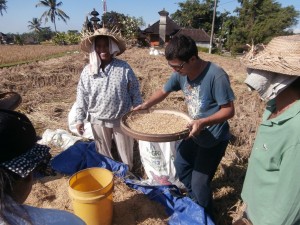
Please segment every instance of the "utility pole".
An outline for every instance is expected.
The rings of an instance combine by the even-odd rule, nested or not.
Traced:
[[[103,12],[102,17],[102,25],[103,29],[105,26],[103,16],[105,15],[107,11],[107,7],[106,0],[102,0],[102,8]]]
[[[212,26],[211,30],[210,43],[209,50],[209,54],[211,54],[213,41],[214,29],[215,20],[216,8],[217,0],[214,0],[214,8],[213,15]]]
[[[106,0],[102,0],[103,2],[103,7],[102,5],[103,10],[103,14],[105,14],[107,11],[107,7]]]

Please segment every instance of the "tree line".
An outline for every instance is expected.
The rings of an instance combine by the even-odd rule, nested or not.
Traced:
[[[238,0],[239,6],[234,10],[233,14],[227,11],[223,12],[216,11],[213,35],[214,33],[214,42],[218,47],[227,49],[232,52],[239,52],[243,51],[246,44],[268,43],[273,37],[281,35],[289,35],[294,33],[291,27],[297,25],[300,13],[292,6],[283,7],[275,0]],[[210,35],[212,31],[212,24],[214,12],[214,3],[219,4],[219,0],[187,0],[178,3],[178,10],[170,16],[179,26],[189,28],[202,29]],[[50,0],[40,0],[35,7],[44,7],[48,9],[38,18],[34,18],[29,22],[28,29],[35,33],[36,37],[40,39],[50,36],[57,36],[56,21],[61,19],[64,23],[71,18],[61,9],[62,1]],[[102,15],[100,22],[108,27],[118,26],[122,30],[122,34],[128,39],[135,38],[139,35],[140,31],[139,27],[146,25],[142,18],[138,18],[127,16],[123,14],[112,11]],[[7,12],[7,0],[0,0],[0,13],[3,17],[3,12]],[[54,24],[55,34],[51,31],[50,27],[42,27],[42,19],[46,24],[49,20]]]
[[[232,14],[228,11],[222,12],[217,11],[216,14],[213,34],[215,42],[221,42],[225,48],[233,52],[237,52],[242,51],[245,45],[248,44],[268,43],[272,38],[276,36],[293,34],[291,27],[297,25],[299,17],[299,11],[296,10],[294,6],[283,7],[275,0],[238,0],[239,5]],[[211,35],[213,13],[214,9],[214,0],[204,0],[200,2],[199,0],[189,0],[178,3],[179,9],[170,17],[180,25],[184,27],[189,27],[202,29]],[[219,4],[219,0],[217,0],[217,5]]]

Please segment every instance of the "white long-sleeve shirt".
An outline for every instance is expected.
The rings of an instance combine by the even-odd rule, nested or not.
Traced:
[[[81,124],[86,117],[91,123],[105,122],[105,124],[110,124],[110,126],[118,126],[119,120],[123,115],[131,110],[131,108],[136,106],[142,103],[142,100],[139,88],[139,82],[132,69],[128,63],[120,59],[114,58],[109,65],[107,65],[103,72],[100,68],[99,74],[91,75],[90,70],[90,65],[86,65],[81,74],[77,89],[77,97],[76,101],[77,105],[76,112],[76,122]]]

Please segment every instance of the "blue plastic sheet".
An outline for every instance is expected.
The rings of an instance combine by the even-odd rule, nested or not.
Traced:
[[[113,172],[120,177],[125,177],[129,167],[125,164],[116,161],[108,157],[102,155],[97,152],[95,146],[95,142],[78,142],[73,145],[53,158],[50,163],[52,168],[53,169],[63,174],[70,175],[74,174],[80,170],[92,167],[98,167],[105,168]]]
[[[182,195],[177,187],[172,185],[170,186],[152,186],[141,184],[140,180],[136,179],[129,179],[126,177],[128,169],[128,166],[120,162],[118,162],[100,154],[96,150],[94,142],[86,143],[88,142],[78,142],[56,156],[51,161],[51,166],[54,170],[67,175],[72,175],[80,170],[92,167],[99,167],[108,169],[118,176],[124,178],[126,184],[132,188],[140,191],[146,195],[152,200],[157,201],[165,207],[166,212],[170,217],[168,223],[171,225],[214,225],[214,223],[208,215],[207,215],[202,207],[195,203],[189,198]]]

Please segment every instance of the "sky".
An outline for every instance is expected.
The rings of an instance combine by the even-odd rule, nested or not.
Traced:
[[[158,12],[164,9],[171,14],[175,12],[179,9],[177,2],[184,2],[184,0],[124,0],[106,0],[107,8],[108,12],[113,11],[137,18],[142,17],[145,22],[146,26],[151,25],[159,20],[159,16]],[[47,8],[45,7],[34,7],[40,1],[36,0],[7,0],[7,10],[3,12],[3,16],[0,15],[0,32],[5,33],[17,33],[21,34],[25,32],[31,32],[28,28],[29,23],[34,17],[39,18]],[[89,13],[95,8],[99,13],[99,17],[103,14],[102,0],[57,0],[57,2],[64,2],[60,8],[71,18],[65,24],[62,20],[56,22],[58,32],[65,32],[69,30],[76,30],[80,31],[87,15],[90,19]],[[231,12],[239,5],[237,0],[220,0],[220,1],[217,7],[217,11],[222,12],[227,11]],[[276,0],[284,7],[292,5],[300,12],[300,0]],[[42,22],[42,27],[49,27],[54,31],[53,22],[52,24],[49,19],[47,23]],[[295,33],[300,33],[300,20],[299,24],[293,28]]]

